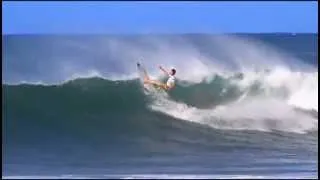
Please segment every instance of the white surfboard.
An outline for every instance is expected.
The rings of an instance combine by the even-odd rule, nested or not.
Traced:
[[[146,84],[144,84],[144,79],[149,77],[148,76],[148,75],[146,70],[141,63],[137,62],[137,68],[140,80],[140,81],[142,85],[146,91],[149,91],[150,86]]]
[[[143,83],[144,79],[147,75],[147,73],[145,69],[142,65],[142,64],[138,62],[137,65],[137,67],[140,79],[141,83]]]

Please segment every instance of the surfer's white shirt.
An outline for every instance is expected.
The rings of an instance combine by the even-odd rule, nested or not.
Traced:
[[[170,74],[166,84],[168,86],[173,86],[175,83],[175,76],[171,75]]]

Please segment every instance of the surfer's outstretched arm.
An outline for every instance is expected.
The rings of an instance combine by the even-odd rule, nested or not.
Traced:
[[[159,66],[159,69],[162,70],[165,74],[169,76],[170,75],[168,71],[167,71],[161,66]]]

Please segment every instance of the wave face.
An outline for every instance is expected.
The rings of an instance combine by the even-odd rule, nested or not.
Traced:
[[[214,77],[210,83],[205,82],[197,84],[184,84],[184,82],[179,82],[175,90],[167,94],[163,92],[155,92],[149,95],[144,92],[139,81],[135,80],[111,81],[100,78],[78,79],[59,85],[44,86],[42,85],[7,85],[3,86],[5,95],[4,99],[6,103],[4,111],[7,119],[35,121],[34,124],[45,123],[43,128],[50,128],[50,124],[52,123],[65,128],[68,123],[84,123],[83,128],[96,125],[94,119],[98,122],[104,120],[104,126],[99,125],[103,131],[112,124],[117,124],[118,119],[125,119],[126,124],[124,127],[133,125],[141,114],[147,115],[146,119],[153,118],[155,112],[159,112],[171,116],[169,117],[199,123],[217,128],[255,130],[301,132],[306,132],[314,130],[318,130],[318,116],[317,109],[303,110],[289,104],[295,93],[291,94],[290,89],[279,85],[279,87],[267,87],[261,82],[257,81],[244,88],[242,83],[244,77],[242,75],[226,78],[219,76]],[[10,127],[9,125],[9,129],[17,128],[16,126]],[[305,92],[308,94],[317,92]],[[88,123],[87,119],[92,119]],[[314,102],[308,102],[312,105]],[[136,113],[137,117],[133,118]],[[24,126],[17,126],[24,128]]]
[[[160,40],[156,37],[113,37],[97,41],[104,44],[109,57],[121,51],[117,60],[108,59],[107,69],[114,67],[114,72],[101,73],[103,62],[96,56],[94,62],[86,61],[79,56],[79,61],[57,59],[57,53],[63,59],[69,57],[75,58],[77,53],[98,53],[87,46],[80,46],[77,37],[68,38],[68,46],[80,50],[72,53],[68,51],[60,52],[54,44],[60,44],[61,38],[45,37],[47,43],[52,38],[55,43],[48,43],[54,47],[47,56],[57,61],[36,62],[40,55],[19,68],[13,64],[24,50],[18,51],[14,44],[20,41],[25,43],[29,37],[6,37],[7,44],[4,48],[7,53],[4,73],[6,84],[2,84],[3,92],[3,115],[4,173],[5,177],[108,177],[132,177],[136,175],[140,177],[159,177],[187,174],[191,177],[288,177],[313,177],[317,177],[318,105],[318,72],[312,59],[316,53],[310,55],[304,50],[293,56],[273,49],[266,45],[264,38],[270,43],[278,38],[261,37],[257,42],[254,37],[220,36],[194,36],[186,38],[175,36]],[[178,68],[176,89],[166,93],[152,88],[147,91],[142,87],[135,69],[135,60],[128,57],[146,57],[151,61],[142,60],[153,78],[165,79],[154,71],[154,65],[162,60],[167,52],[169,57],[163,62]],[[98,43],[89,38],[85,41],[91,45]],[[218,44],[226,46],[222,51],[216,49]],[[35,48],[45,44],[34,41]],[[285,37],[278,41],[283,43],[284,49],[289,47],[284,45]],[[133,63],[126,63],[125,58],[129,58]],[[29,53],[35,51],[30,45]],[[64,66],[64,70],[59,70],[60,65]],[[27,62],[30,54],[25,54]],[[49,72],[48,65],[54,69]],[[42,55],[46,51],[37,51]],[[309,60],[298,60],[305,57]],[[100,63],[99,67],[93,64]]]

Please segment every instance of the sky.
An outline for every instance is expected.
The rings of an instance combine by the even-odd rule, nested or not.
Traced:
[[[110,34],[181,33],[266,33],[279,32],[302,33],[318,33],[318,12],[317,1],[295,2],[282,1],[266,2],[253,1],[243,2],[228,1],[220,2],[172,2],[168,1],[158,2],[154,1],[146,2],[91,2],[87,1],[73,2],[2,2],[2,28],[4,34]]]

